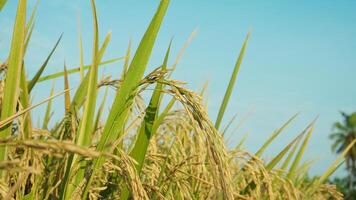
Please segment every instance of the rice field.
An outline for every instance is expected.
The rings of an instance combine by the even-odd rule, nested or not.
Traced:
[[[170,53],[171,45],[167,47],[162,64],[150,72],[146,70],[149,59],[169,4],[169,0],[161,0],[137,49],[133,53],[130,44],[124,57],[103,61],[103,57],[111,37],[109,32],[100,43],[95,3],[100,1],[91,0],[93,32],[91,65],[84,66],[82,41],[79,42],[81,51],[80,68],[64,68],[63,72],[47,75],[43,74],[48,62],[55,53],[56,48],[61,40],[61,36],[33,78],[27,79],[25,54],[34,28],[34,19],[37,5],[33,11],[27,10],[27,0],[19,0],[15,22],[12,34],[10,53],[0,67],[0,191],[1,199],[66,199],[263,199],[344,199],[335,186],[326,184],[329,177],[343,161],[344,156],[355,143],[351,143],[322,176],[309,180],[306,175],[311,164],[302,160],[310,137],[313,133],[314,121],[305,128],[270,159],[265,159],[263,153],[298,115],[294,115],[272,133],[256,152],[248,152],[241,148],[246,136],[233,148],[227,148],[224,139],[224,129],[221,124],[238,76],[248,45],[250,32],[246,37],[235,65],[231,67],[232,75],[219,110],[217,119],[213,120],[207,115],[204,90],[192,91],[186,88],[183,82],[170,78],[180,59],[173,59]],[[37,83],[46,82],[50,84],[54,78],[61,78],[66,89],[58,93],[54,93],[54,88],[49,89],[50,96],[39,102],[31,102],[32,92]],[[122,72],[120,77],[99,77],[98,69],[109,62],[121,66]],[[40,126],[35,126],[31,114],[40,106],[46,106]],[[53,126],[49,126],[54,109],[64,109],[65,115]],[[79,73],[81,77],[80,85],[69,85],[68,74]],[[112,105],[107,105],[108,88],[116,90]],[[53,106],[52,101],[59,96],[64,96],[63,108]],[[103,98],[99,98],[98,94],[100,90],[106,91]],[[110,107],[110,112],[106,115],[103,107]],[[149,98],[142,97],[144,92],[150,94]],[[1,0],[0,10],[7,1]],[[164,103],[163,98],[170,100]],[[26,18],[28,12],[30,17]]]

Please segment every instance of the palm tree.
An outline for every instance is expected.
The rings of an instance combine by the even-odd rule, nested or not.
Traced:
[[[342,152],[355,138],[356,140],[356,112],[353,113],[349,115],[343,112],[340,113],[343,117],[343,121],[341,122],[336,122],[333,126],[334,133],[330,134],[330,139],[334,140],[334,142],[332,146],[332,150],[338,154]],[[348,170],[349,180],[349,187],[350,191],[354,189],[354,185],[353,183],[355,179],[356,175],[356,145],[354,145],[350,151],[347,154],[345,158],[346,166],[347,172]]]

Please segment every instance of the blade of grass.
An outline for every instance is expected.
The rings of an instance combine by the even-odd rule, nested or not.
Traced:
[[[77,90],[74,95],[71,106],[71,111],[74,111],[75,109],[79,109],[82,105],[85,99],[87,90],[88,89],[89,79],[89,71],[85,76],[83,80],[81,82]],[[98,56],[99,56],[98,61],[99,59],[99,64],[104,55],[104,53],[108,44],[109,44],[111,36],[111,34],[110,32],[106,34],[104,41],[100,48]]]
[[[166,106],[164,110],[162,112],[154,121],[152,125],[151,132],[151,133],[155,133],[166,116],[173,106],[176,100],[174,97],[173,97]],[[123,190],[123,194],[121,197],[121,199],[127,199],[129,194],[127,189],[126,186],[124,192]],[[139,173],[141,170],[143,165],[144,157],[141,162],[141,165],[140,163],[136,165],[136,167]],[[138,139],[140,139],[139,135],[137,138]],[[157,107],[157,111],[158,113],[158,109]],[[166,166],[164,166],[165,169]],[[135,145],[137,144],[136,142]],[[147,151],[147,146],[146,149]],[[138,162],[137,159],[136,161]],[[163,164],[165,165],[167,164]],[[159,178],[158,180],[160,180]],[[172,144],[173,146],[173,143]],[[146,152],[145,153],[146,155]]]
[[[26,25],[25,36],[26,34],[25,42],[24,51],[24,55],[26,54],[27,48],[33,32],[34,28],[34,18],[37,11],[37,10],[40,0],[37,0],[30,16],[30,18]]]
[[[235,84],[238,73],[243,59],[248,41],[250,36],[250,32],[248,32],[242,47],[238,58],[234,69],[228,86],[223,100],[221,104],[217,118],[215,123],[215,127],[218,131],[219,128],[226,109],[227,105],[229,101]]]
[[[179,52],[172,67],[172,71],[174,71],[181,60],[183,56],[184,53],[193,40],[197,34],[198,30],[196,27],[189,36],[187,40],[184,44],[180,51]]]
[[[126,121],[129,109],[132,105],[132,95],[140,81],[143,75],[147,65],[155,41],[169,3],[169,0],[162,0],[155,15],[152,20],[138,47],[133,59],[128,70],[127,75],[120,88],[117,92],[114,102],[104,127],[103,133],[101,137],[97,146],[97,151],[111,151],[114,149],[105,149],[109,141],[114,141],[121,135],[120,131],[123,130],[123,127]],[[95,172],[101,167],[106,158],[100,157],[94,160],[92,171]],[[89,190],[92,180],[93,174],[90,174],[88,182],[87,182],[84,194],[86,196]]]
[[[318,180],[317,178],[316,185],[319,185],[323,183],[330,177],[343,161],[348,152],[353,148],[356,143],[356,139],[354,139],[344,150],[337,158],[327,170]]]
[[[84,147],[89,146],[92,138],[93,129],[93,125],[94,115],[96,107],[97,86],[98,72],[98,65],[100,61],[99,43],[98,41],[99,36],[98,23],[96,11],[95,0],[91,0],[91,4],[93,17],[94,27],[93,55],[92,65],[89,71],[89,76],[87,88],[87,98],[85,102],[83,116],[80,122],[78,130],[77,141],[77,145]],[[75,188],[79,186],[84,177],[86,163],[79,161],[80,157],[75,154],[72,166],[80,165],[79,169],[75,173],[71,170],[71,177],[73,177],[68,186],[66,193],[65,199],[70,199]],[[104,49],[107,47],[105,45]]]
[[[294,115],[286,122],[286,123],[282,125],[282,127],[275,131],[267,140],[262,146],[256,153],[255,155],[258,157],[260,157],[268,146],[269,146],[278,135],[283,132],[284,129],[297,117],[299,113],[298,113]]]
[[[163,85],[158,82],[152,94],[148,107],[146,109],[145,116],[138,133],[137,139],[133,148],[130,153],[130,156],[137,162],[136,169],[139,175],[140,174],[146,154],[150,140],[152,136],[155,132],[152,131],[153,125],[157,117],[158,109],[160,105],[161,93]],[[171,46],[171,43],[170,43],[166,53],[162,67],[162,69],[164,72],[167,68],[167,64]],[[121,195],[121,199],[127,199],[129,196],[129,191],[126,186]]]
[[[123,70],[121,75],[121,79],[124,80],[126,76],[126,75],[129,65],[130,58],[131,54],[131,50],[132,40],[130,39],[126,53],[125,60],[123,67]]]
[[[26,77],[24,67],[21,71],[20,84],[21,91],[20,94],[20,101],[22,108],[25,108],[30,107],[30,102],[28,92]],[[31,114],[29,110],[24,117],[23,128],[23,138],[25,139],[29,139],[31,136],[32,125],[31,124]]]
[[[26,36],[24,48],[24,57],[25,57],[27,50],[28,45],[32,36],[32,35],[35,25],[33,24],[30,28]]]
[[[222,137],[224,138],[226,133],[229,128],[233,123],[235,120],[237,116],[237,114],[235,114],[231,119],[227,125],[225,127],[222,132]]]
[[[266,165],[266,169],[268,170],[272,170],[282,159],[291,148],[299,139],[300,141],[300,139],[304,134],[304,132],[303,132],[300,134],[295,138],[278,154]]]
[[[289,171],[287,175],[287,178],[291,180],[294,178],[295,174],[295,170],[296,170],[303,155],[305,151],[307,145],[309,141],[311,135],[314,129],[314,124],[316,120],[317,119],[315,119],[310,126],[310,127],[298,152],[294,160],[289,169]]]
[[[302,163],[298,167],[295,172],[296,176],[295,177],[295,184],[298,186],[305,181],[305,177],[307,177],[308,173],[308,172],[310,168],[315,162],[314,160],[308,160],[310,161],[306,161]]]
[[[284,173],[287,168],[289,164],[297,149],[301,140],[301,138],[299,138],[293,146],[287,157],[283,163],[280,169],[280,170],[279,174]]]
[[[134,146],[131,152],[130,151],[130,156],[137,161],[138,164],[137,164],[136,168],[138,172],[140,172],[142,167],[143,162],[145,157],[149,142],[151,137],[154,132],[152,132],[152,127],[157,117],[159,104],[161,97],[161,92],[163,87],[162,84],[158,83],[157,84],[154,90],[150,101],[145,113],[144,119],[139,130],[138,136]],[[167,69],[167,64],[170,51],[171,44],[170,44],[166,53],[162,67],[162,71]]]
[[[312,123],[308,125],[306,129],[305,129],[289,144],[273,159],[272,160],[269,164],[266,165],[266,169],[269,168],[269,169],[273,169],[274,166],[281,160],[291,147],[291,145],[295,143],[298,139],[299,138],[303,136],[311,127],[313,125],[314,121]],[[256,187],[256,183],[253,181],[252,181],[243,189],[241,194],[246,194],[250,193],[250,191],[255,189]]]
[[[226,144],[232,143],[231,142],[231,141],[233,137],[240,128],[241,127],[242,127],[245,122],[246,124],[246,122],[251,115],[252,115],[252,111],[249,111],[239,122],[232,130],[230,134],[228,135],[230,136],[225,136],[225,138],[224,138],[226,142]]]
[[[62,38],[62,34],[63,35],[62,33],[56,43],[52,49],[52,50],[40,68],[32,79],[28,84],[28,87],[29,93],[31,92],[37,82],[39,81],[40,77],[42,74],[49,61],[51,57],[55,51]]]
[[[7,1],[8,0],[0,0],[0,12],[2,10]]]
[[[100,106],[99,107],[96,118],[94,124],[94,128],[93,132],[95,132],[96,128],[97,130],[99,125],[100,119],[101,118],[105,105],[108,94],[108,86],[105,90],[105,92],[103,98],[103,99]]]
[[[85,76],[83,80],[81,82],[75,94],[71,104],[71,111],[75,111],[75,110],[80,108],[82,105],[87,95],[86,93],[87,91],[87,86],[89,82],[89,71]],[[109,33],[108,32],[101,47],[98,54],[98,60],[100,64],[100,62],[103,56],[107,46],[110,41],[111,35],[110,31]]]
[[[44,76],[40,78],[39,78],[38,82],[42,82],[58,78],[64,76],[64,71],[60,72]],[[104,61],[99,64],[99,66],[103,66],[108,64],[112,64],[113,63],[124,59],[124,57],[120,57],[118,58],[112,59]],[[68,70],[68,75],[75,73],[80,72],[80,67],[76,67],[78,68],[73,68]],[[90,65],[86,65],[85,67],[84,65],[84,70],[88,69],[92,66]]]
[[[44,129],[48,129],[48,124],[50,120],[52,113],[51,115],[52,100],[53,99],[49,100],[46,108],[45,115],[43,121],[42,128]],[[50,92],[50,96],[53,96],[54,92],[54,88],[55,88],[54,82],[53,81],[52,87]]]
[[[1,121],[6,119],[13,115],[16,111],[16,107],[18,98],[20,81],[21,80],[17,77],[21,77],[21,71],[22,65],[25,35],[26,12],[27,0],[20,0],[18,6],[17,11],[13,33],[8,64],[8,68],[6,76],[3,97],[1,116]],[[8,137],[11,133],[11,126],[9,125],[0,130],[0,138]],[[0,147],[0,161],[7,160],[7,151],[6,147]],[[0,178],[3,178],[4,171],[0,171]]]
[[[177,100],[173,97],[168,103],[164,110],[161,113],[154,122],[153,126],[152,127],[152,132],[156,132],[159,127],[168,113],[171,109],[176,101]]]
[[[126,78],[123,82],[120,89],[117,94],[111,111],[108,118],[107,123],[105,126],[103,135],[98,145],[98,150],[103,150],[110,138],[118,138],[119,134],[116,130],[123,130],[120,127],[123,125],[127,117],[125,115],[130,107],[132,102],[130,99],[132,94],[136,88],[145,70],[149,58],[159,29],[168,5],[169,0],[162,0],[156,14],[153,19],[142,40],[130,65]]]
[[[26,26],[25,31],[25,35],[26,35],[24,47],[23,57],[25,57],[27,50],[28,45],[32,36],[33,31],[35,26],[34,21],[34,19],[40,0],[37,0],[33,9],[29,20]],[[22,73],[20,87],[21,85],[21,92],[22,90],[20,97],[21,103],[23,108],[29,107],[30,105],[29,95],[32,89],[33,88],[29,88],[29,86],[27,82],[25,72],[23,68]],[[24,139],[26,139],[31,138],[31,134],[32,128],[30,111],[26,113],[24,123]],[[35,181],[32,188],[31,187],[31,192],[23,197],[25,199],[34,199],[35,193],[37,192],[39,176],[35,176]],[[31,150],[31,154],[33,153]]]
[[[65,93],[67,91],[65,90],[61,92],[52,96],[51,96],[44,100],[36,104],[31,106],[31,107],[26,108],[0,121],[0,129],[1,129],[8,125],[15,119],[20,116],[37,107],[47,102],[52,99],[57,97]]]
[[[67,116],[70,112],[70,91],[68,90],[69,88],[69,84],[68,75],[67,71],[66,64],[64,64],[64,89],[68,91],[65,94],[65,115]]]
[[[244,134],[242,138],[238,144],[236,145],[235,149],[240,149],[241,147],[244,143],[248,137],[249,136],[249,132],[246,132],[248,133]]]
[[[203,84],[203,85],[199,94],[203,99],[206,95],[207,91],[207,90],[209,83],[209,81],[205,81]]]
[[[30,28],[31,27],[33,26],[34,22],[34,18],[37,11],[40,0],[37,0],[33,9],[30,16],[29,20],[26,25],[26,34],[28,35]]]
[[[110,41],[111,37],[111,31],[109,31],[106,35],[104,41],[101,46],[98,50],[98,61],[99,59],[98,65],[99,65],[102,59],[108,45]]]
[[[78,16],[78,30],[79,40],[79,44],[80,60],[80,67],[79,65],[80,73],[80,80],[82,81],[84,77],[84,61],[83,44],[82,33],[81,29],[80,16]]]

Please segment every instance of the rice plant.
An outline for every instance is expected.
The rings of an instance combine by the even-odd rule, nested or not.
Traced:
[[[174,199],[342,199],[342,195],[337,191],[335,186],[326,184],[327,179],[343,161],[344,156],[356,142],[352,141],[340,156],[320,178],[307,181],[306,177],[310,163],[301,161],[314,127],[314,121],[270,160],[263,159],[263,153],[269,146],[298,115],[293,116],[270,136],[256,153],[247,152],[241,148],[244,139],[232,149],[228,149],[224,142],[224,131],[219,129],[237,78],[238,72],[243,63],[243,57],[247,50],[250,33],[248,33],[237,60],[216,121],[212,121],[207,114],[202,92],[198,93],[185,88],[184,83],[170,78],[178,62],[171,63],[171,43],[167,48],[161,65],[151,72],[146,72],[149,59],[169,4],[169,0],[161,0],[155,13],[136,51],[131,55],[131,44],[125,56],[104,61],[102,59],[111,37],[109,32],[101,44],[99,40],[98,20],[94,0],[88,1],[92,6],[93,35],[91,64],[84,66],[81,36],[79,42],[81,51],[79,68],[68,68],[64,66],[64,71],[44,76],[45,69],[61,40],[60,37],[38,71],[32,79],[26,80],[26,61],[24,57],[33,29],[33,19],[37,5],[32,12],[30,19],[26,20],[27,0],[19,0],[9,55],[1,65],[0,104],[1,113],[0,130],[0,191],[1,199]],[[34,103],[30,101],[33,89],[39,82],[49,82],[62,77],[65,90],[55,94],[54,85],[49,92],[50,96],[42,101]],[[65,115],[53,126],[49,126],[52,114],[52,100],[60,95],[64,95],[64,107]],[[113,78],[108,77],[98,78],[98,68],[110,63],[122,66],[121,77]],[[40,128],[35,126],[30,114],[39,106],[47,106]],[[75,90],[71,90],[67,76],[72,73],[81,73],[81,81]],[[115,92],[113,105],[106,105],[107,88],[113,88]],[[106,90],[104,98],[98,98],[98,90]],[[103,111],[104,107],[110,107],[110,111],[106,117]],[[151,98],[143,98],[142,93],[151,93]],[[163,103],[163,98],[170,98],[169,103]],[[6,1],[0,1],[1,10]],[[95,106],[101,101],[100,107]]]

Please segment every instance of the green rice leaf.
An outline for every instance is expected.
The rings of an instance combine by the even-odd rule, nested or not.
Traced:
[[[112,151],[114,148],[107,149],[108,142],[116,140],[122,133],[123,128],[126,121],[128,117],[129,110],[132,105],[133,99],[133,94],[141,79],[143,75],[145,70],[156,38],[165,14],[170,0],[162,0],[156,13],[151,22],[138,47],[128,70],[126,77],[117,93],[112,107],[108,117],[101,137],[99,142],[97,146],[97,151]],[[104,157],[100,157],[94,161],[93,170],[94,172],[101,167],[104,161],[105,161]],[[85,194],[87,194],[89,188],[92,180],[93,175],[91,175],[85,189]]]
[[[64,89],[68,91],[65,94],[65,111],[66,117],[70,112],[70,97],[69,84],[68,75],[65,63],[64,66]]]
[[[248,41],[250,36],[250,32],[249,32],[246,37],[242,47],[234,69],[231,77],[230,80],[229,84],[225,93],[225,95],[220,107],[219,112],[215,123],[215,127],[218,131],[219,128],[223,117],[227,106],[231,96],[236,80],[241,64],[243,59]]]
[[[80,108],[82,105],[87,95],[87,86],[89,83],[89,71],[81,82],[75,94],[71,104],[71,110],[73,111]],[[99,64],[103,56],[107,46],[109,42],[111,37],[111,33],[109,32],[106,36],[102,45],[99,51],[98,56],[98,57]],[[80,70],[78,67],[78,71]]]
[[[154,122],[152,129],[152,132],[156,132],[159,127],[168,113],[171,109],[176,101],[177,100],[173,97],[168,103],[164,110],[161,113]]]
[[[145,114],[144,119],[139,130],[138,136],[135,145],[130,153],[130,156],[137,161],[138,164],[136,168],[140,173],[146,153],[150,139],[153,133],[155,132],[152,132],[152,128],[155,120],[156,120],[158,112],[158,109],[161,97],[161,92],[163,87],[162,84],[158,83],[157,84],[154,90],[149,104],[146,110]],[[166,53],[162,67],[162,70],[166,70],[171,44],[170,44]]]
[[[97,56],[98,56],[99,61],[101,61],[108,45],[110,41],[111,37],[111,31],[109,31],[106,35],[104,40],[100,48]]]
[[[27,85],[26,77],[24,67],[21,71],[21,75],[20,86],[21,90],[20,95],[20,101],[22,108],[25,108],[30,107],[30,102]],[[25,139],[29,139],[31,136],[32,127],[31,122],[31,113],[29,112],[28,111],[24,117],[23,126],[23,138]]]
[[[152,136],[155,132],[153,132],[153,125],[157,117],[161,96],[161,92],[164,85],[157,83],[152,95],[148,106],[145,113],[144,119],[139,130],[138,134],[137,139],[133,148],[130,153],[130,156],[137,162],[136,169],[139,174],[140,174],[144,161],[150,140]],[[162,67],[162,71],[167,69],[167,64],[171,46],[171,42],[166,53]],[[129,192],[127,188],[125,188],[122,194],[121,199],[127,199],[129,196]]]
[[[24,57],[25,57],[27,50],[28,45],[32,36],[33,31],[35,26],[34,27],[34,23],[30,28],[28,32],[25,40],[24,51]]]
[[[55,51],[62,38],[62,33],[56,43],[52,49],[52,50],[40,68],[32,79],[28,84],[28,87],[29,93],[31,92],[37,82],[39,81],[40,77],[42,74],[49,61],[51,57]]]
[[[51,96],[44,100],[36,104],[22,110],[8,117],[7,118],[0,121],[0,129],[2,129],[9,125],[12,121],[20,116],[24,115],[25,114],[31,110],[51,100],[52,99],[64,94],[67,91],[65,90],[61,92],[52,96]]]
[[[98,40],[99,36],[98,25],[96,10],[95,1],[91,0],[92,11],[93,15],[94,27],[93,57],[91,69],[90,67],[89,72],[89,76],[88,83],[86,86],[87,90],[86,91],[87,98],[85,102],[83,116],[81,121],[79,125],[76,143],[82,147],[88,147],[92,138],[93,130],[94,115],[96,107],[97,86],[98,72],[98,65],[100,61],[100,54],[103,54],[105,52],[99,52],[99,44]],[[71,172],[74,176],[71,181],[66,192],[65,199],[70,199],[74,190],[80,183],[84,177],[85,168],[86,162],[79,162],[80,156],[74,155],[72,167],[78,165],[81,167],[74,173],[73,169]],[[108,41],[105,45],[104,49],[105,49]],[[70,104],[67,108],[69,109]]]
[[[20,82],[21,73],[23,58],[25,35],[26,12],[27,0],[20,0],[18,6],[17,11],[13,33],[8,64],[8,68],[6,76],[3,97],[1,116],[1,121],[8,118],[13,115],[16,111],[16,107],[18,98]],[[0,138],[8,137],[11,133],[11,126],[7,124],[7,126],[0,130]],[[0,147],[0,162],[7,159],[6,147]],[[3,177],[3,171],[0,171],[0,177]]]
[[[26,35],[24,51],[24,55],[26,54],[28,45],[32,35],[34,28],[34,18],[37,11],[37,10],[40,0],[37,0],[35,5],[32,11],[29,21],[27,22],[26,29]]]
[[[302,143],[300,148],[289,170],[287,177],[288,178],[291,180],[293,179],[295,175],[295,171],[299,165],[299,161],[300,162],[305,151],[307,145],[309,141],[311,135],[314,129],[313,125],[314,127],[315,119],[310,126],[304,139],[303,143]]]
[[[294,155],[301,140],[301,138],[299,138],[293,146],[287,157],[283,163],[280,169],[280,173],[278,174],[280,174],[286,170],[291,160]]]
[[[37,82],[42,82],[54,79],[59,78],[63,76],[64,76],[64,71],[60,72],[44,76],[40,78],[39,79]],[[124,59],[124,57],[120,57],[118,58],[112,59],[104,61],[99,64],[99,66],[103,66],[108,64],[112,64],[113,63]],[[79,72],[80,72],[80,67],[76,67],[78,68],[74,68],[70,69],[67,71],[68,75],[73,74]],[[90,69],[91,65],[86,65],[85,67],[84,65],[84,70]]]
[[[316,181],[316,185],[319,185],[325,182],[335,171],[341,164],[345,158],[345,157],[350,150],[352,150],[352,149],[356,143],[356,139],[354,139],[343,151],[332,164],[322,176]]]
[[[94,123],[94,127],[93,132],[95,132],[99,125],[100,119],[102,115],[105,105],[108,94],[108,86],[105,90],[104,96],[100,106],[99,107],[96,118]]]
[[[244,134],[239,143],[236,145],[235,150],[242,148],[241,147],[244,143],[248,137],[249,136],[249,132],[245,133],[247,134]]]
[[[42,128],[44,129],[48,129],[48,124],[52,115],[51,111],[52,103],[52,99],[48,101],[46,109],[45,114],[43,121]],[[54,83],[53,81],[52,87],[50,92],[50,96],[53,96],[54,95],[54,91],[55,85],[54,87]]]
[[[82,81],[84,77],[84,60],[83,45],[82,32],[81,30],[80,19],[78,16],[78,28],[79,40],[79,44],[80,60],[80,67],[79,65],[80,73],[80,80]]]
[[[297,141],[302,137],[304,133],[299,134],[295,139],[294,139],[278,154],[266,165],[266,169],[268,170],[272,170],[283,158],[286,154]]]
[[[34,18],[37,11],[40,0],[37,0],[33,9],[30,16],[29,20],[26,25],[26,34],[28,35],[30,28],[31,27],[33,26],[34,22]]]
[[[165,13],[168,6],[168,0],[162,0],[160,5],[155,15],[142,40],[137,50],[128,70],[126,79],[123,82],[120,88],[117,93],[106,124],[104,128],[103,136],[101,138],[97,148],[98,150],[102,151],[106,145],[108,141],[112,139],[116,139],[121,133],[117,131],[122,129],[122,127],[128,116],[127,115],[128,111],[132,104],[132,94],[135,90],[139,83],[142,77],[146,67],[158,32]]]
[[[172,66],[172,71],[174,71],[181,60],[186,50],[193,40],[197,34],[198,30],[198,28],[195,28],[189,36],[188,38],[181,49],[180,50],[175,60],[173,65]],[[169,76],[171,75],[170,73]]]
[[[282,133],[285,128],[298,116],[298,112],[297,114],[293,115],[286,123],[282,125],[282,127],[275,131],[267,140],[262,146],[256,153],[255,155],[258,157],[260,157],[265,150],[274,140],[280,133]]]
[[[131,54],[131,50],[132,40],[130,39],[126,53],[125,59],[122,72],[121,77],[122,80],[124,80],[126,76],[129,65],[130,58]]]
[[[306,177],[308,176],[308,172],[310,168],[314,163],[316,161],[311,160],[307,160],[309,161],[306,161],[301,164],[298,167],[295,172],[296,175],[294,179],[295,180],[295,184],[298,186],[304,182]]]
[[[231,119],[227,125],[225,127],[222,132],[222,137],[224,138],[226,133],[229,128],[233,123],[235,120],[237,116],[237,114],[235,114]]]
[[[2,10],[7,1],[8,0],[0,0],[0,12]]]

